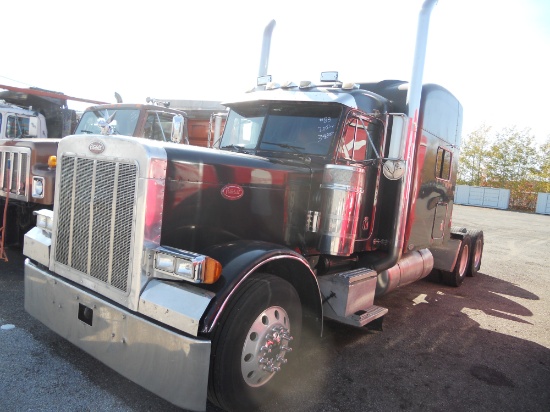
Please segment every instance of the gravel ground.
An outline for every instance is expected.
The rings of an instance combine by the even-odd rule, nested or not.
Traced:
[[[357,329],[327,322],[323,339],[304,347],[298,360],[288,366],[298,379],[281,384],[282,398],[266,403],[263,412],[287,410],[314,411],[550,411],[550,275],[548,270],[550,258],[550,217],[546,216],[455,205],[454,225],[484,229],[485,245],[481,273],[474,278],[468,278],[459,289],[423,280],[397,290],[377,300],[377,305],[389,308],[381,330]],[[178,411],[175,407],[122,377],[50,331],[23,311],[23,258],[17,250],[8,250],[9,263],[0,262],[0,411]],[[220,410],[209,404],[206,411],[212,412]]]

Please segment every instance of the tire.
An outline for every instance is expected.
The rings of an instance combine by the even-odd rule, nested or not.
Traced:
[[[471,244],[471,239],[469,235],[464,235],[461,243],[456,263],[454,268],[452,272],[442,271],[442,282],[448,285],[456,287],[460,286],[464,279],[469,269],[470,258]]]
[[[468,233],[472,240],[471,254],[469,266],[467,276],[472,277],[477,275],[481,267],[481,263],[483,251],[484,243],[484,236],[482,230],[469,230]]]
[[[450,229],[450,234],[451,238],[457,239],[461,239],[467,232],[467,229],[464,227],[456,226],[452,226]]]
[[[245,411],[252,410],[263,404],[275,394],[279,381],[285,378],[286,362],[293,357],[288,356],[299,340],[302,323],[302,310],[299,297],[293,286],[283,279],[269,274],[257,274],[244,281],[228,304],[212,337],[212,344],[208,391],[208,397],[211,402],[228,411]]]

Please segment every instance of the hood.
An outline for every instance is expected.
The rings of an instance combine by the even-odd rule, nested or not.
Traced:
[[[313,176],[318,174],[307,165],[292,164],[272,161],[262,157],[238,153],[189,146],[179,147],[171,146],[166,148],[168,161],[161,241],[163,245],[199,252],[206,247],[230,242],[241,239],[274,241],[292,247],[300,246],[305,230],[305,220],[310,201]]]

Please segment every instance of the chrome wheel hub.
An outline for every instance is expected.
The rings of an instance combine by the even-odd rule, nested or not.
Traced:
[[[283,308],[276,306],[266,308],[256,319],[249,330],[244,343],[241,359],[241,369],[244,380],[249,386],[256,387],[262,386],[266,383],[281,369],[281,365],[287,363],[286,353],[292,351],[289,344],[293,339],[290,333],[290,325],[287,312]]]

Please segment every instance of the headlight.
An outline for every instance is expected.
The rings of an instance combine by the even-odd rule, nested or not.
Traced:
[[[193,279],[195,274],[194,271],[194,266],[192,261],[183,259],[177,259],[176,271],[175,272],[177,275]]]
[[[204,283],[211,284],[217,281],[221,274],[222,265],[217,261],[207,256],[168,247],[159,247],[155,253],[154,266],[156,277],[162,277],[166,275],[174,278],[185,280],[196,283]]]
[[[32,188],[32,197],[37,198],[43,198],[44,196],[44,178],[35,176],[33,177]]]
[[[36,215],[37,219],[36,226],[41,229],[51,233],[53,228],[53,211],[46,209],[41,209],[43,210],[35,211],[34,214]]]
[[[175,257],[161,253],[156,254],[155,264],[155,268],[166,272],[174,272],[175,262],[176,261]]]

